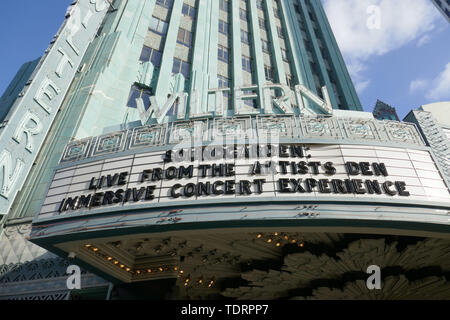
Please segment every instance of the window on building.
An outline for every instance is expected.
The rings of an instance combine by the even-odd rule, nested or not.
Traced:
[[[263,10],[263,0],[258,0],[256,1],[257,7],[257,8]]]
[[[259,18],[259,27],[264,30],[267,30],[266,24],[266,20],[262,18]]]
[[[220,75],[218,75],[218,84],[219,88],[230,88],[230,80],[227,78]]]
[[[244,9],[240,8],[240,19],[244,21],[248,21],[249,20],[248,17],[248,11]]]
[[[227,0],[220,0],[219,7],[220,5],[220,10],[228,12],[229,10],[229,1]]]
[[[287,62],[288,62],[288,55],[287,50],[286,50],[282,48],[281,47],[282,59]]]
[[[161,64],[162,54],[161,52],[155,49],[145,46],[144,45],[142,52],[141,51],[140,61],[143,62],[148,62],[150,61],[154,66],[155,67],[160,67]]]
[[[279,38],[284,39],[285,39],[284,33],[282,27],[279,27],[278,25],[277,30]]]
[[[183,4],[182,13],[183,15],[189,17],[193,20],[195,19],[196,13],[196,9],[193,7],[185,3]]]
[[[192,41],[192,33],[182,28],[180,28],[178,33],[177,42],[188,47],[191,47]]]
[[[261,39],[262,46],[262,50],[267,53],[270,53],[270,46],[268,41],[262,40]]]
[[[250,40],[249,33],[241,29],[241,41],[246,44],[249,45],[250,45]]]
[[[168,22],[162,20],[158,18],[153,16],[150,22],[150,27],[149,29],[153,32],[160,35],[166,35],[168,30]]]
[[[250,57],[244,56],[242,58],[242,66],[243,70],[248,72],[251,73],[252,71],[252,62]]]
[[[254,99],[246,99],[245,101],[244,99],[244,104],[251,107],[256,109],[258,107],[257,105],[257,101]]]
[[[275,79],[274,74],[274,69],[272,67],[265,65],[264,68],[266,80],[269,81],[274,82]]]
[[[229,24],[226,22],[222,20],[219,20],[219,32],[228,36],[229,32]]]
[[[174,60],[172,72],[174,74],[182,73],[185,78],[185,79],[189,79],[190,75],[190,67],[189,63],[179,59],[175,58],[174,59]]]
[[[229,49],[223,46],[219,45],[218,48],[218,58],[221,62],[222,61],[226,63],[229,63]]]
[[[274,15],[276,18],[280,18],[280,13],[278,8],[274,8]]]
[[[224,76],[218,75],[218,84],[219,88],[230,88],[230,80]],[[223,91],[222,93],[223,97],[227,98],[228,100],[230,97],[230,91]]]
[[[137,109],[137,104],[136,100],[142,99],[142,101],[146,110],[150,107],[150,98],[152,94],[150,90],[142,88],[136,85],[133,85],[131,89],[127,105],[127,107],[133,108]]]
[[[167,8],[171,8],[173,4],[173,1],[175,0],[156,0],[156,3],[162,6]]]

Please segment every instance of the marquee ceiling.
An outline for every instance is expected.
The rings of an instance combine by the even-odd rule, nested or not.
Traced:
[[[64,250],[76,251],[79,258],[125,282],[152,284],[152,280],[172,281],[176,284],[164,294],[167,299],[218,299],[222,298],[245,299],[450,299],[450,239],[422,238],[401,236],[367,235],[328,233],[301,233],[291,229],[285,232],[281,230],[266,230],[259,232],[251,230],[233,231],[209,230],[189,231],[160,235],[140,235],[66,244]],[[382,274],[382,290],[367,290],[366,281],[369,276],[366,271],[370,265],[380,266]]]

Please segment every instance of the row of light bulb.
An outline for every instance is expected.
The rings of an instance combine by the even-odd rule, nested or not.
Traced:
[[[264,240],[269,244],[275,244],[276,247],[281,247],[282,245],[282,240],[286,241],[291,244],[296,245],[296,244],[300,247],[304,247],[305,244],[304,244],[303,240],[298,240],[294,238],[290,238],[288,235],[284,234],[280,234],[279,232],[275,232],[266,238],[262,233],[257,234],[256,238],[259,239]]]
[[[197,286],[200,286],[205,285],[209,288],[210,288],[214,285],[215,281],[212,279],[208,281],[204,281],[203,278],[201,278],[196,282]],[[184,281],[184,286],[187,287],[191,284],[191,286],[194,286],[191,281],[190,277],[187,277]]]
[[[157,268],[151,269],[153,268],[149,268],[141,270],[135,270],[129,267],[122,263],[118,260],[113,258],[113,257],[106,255],[100,252],[100,250],[96,247],[86,243],[85,248],[86,248],[103,257],[107,261],[108,261],[117,266],[121,269],[125,270],[127,272],[133,273],[139,275],[143,275],[155,272],[162,272],[174,270],[172,271],[178,271],[182,274],[184,272],[183,270],[179,270],[179,266],[174,266],[173,268],[165,267],[161,266]]]

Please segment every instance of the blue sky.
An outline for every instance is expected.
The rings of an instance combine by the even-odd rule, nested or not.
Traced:
[[[0,0],[0,39],[2,46],[0,53],[0,94],[1,96],[22,64],[40,57],[44,53],[53,37],[56,33],[64,20],[64,16],[68,6],[74,1],[70,0]]]
[[[428,0],[321,0],[323,3],[359,94],[363,106],[366,111],[372,110],[378,98],[397,108],[401,119],[411,110],[430,102],[450,100],[450,25]],[[31,0],[9,1],[0,1],[0,34],[3,50],[0,50],[0,93],[3,93],[22,63],[35,59],[43,53],[64,19],[64,15],[72,0]],[[377,27],[368,27],[368,20]],[[374,11],[373,6],[380,9]]]
[[[397,108],[401,120],[412,109],[416,109],[422,105],[433,102],[450,100],[450,24],[429,0],[321,0],[326,11],[363,106],[366,111],[372,111],[378,98]]]

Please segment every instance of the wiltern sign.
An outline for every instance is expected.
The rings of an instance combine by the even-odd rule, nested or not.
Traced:
[[[80,0],[68,8],[67,18],[56,39],[42,59],[32,76],[30,83],[13,106],[1,126],[0,139],[0,216],[8,213],[17,194],[21,189],[26,178],[53,122],[78,68],[89,45],[95,36],[109,8],[109,3],[105,0]]]

